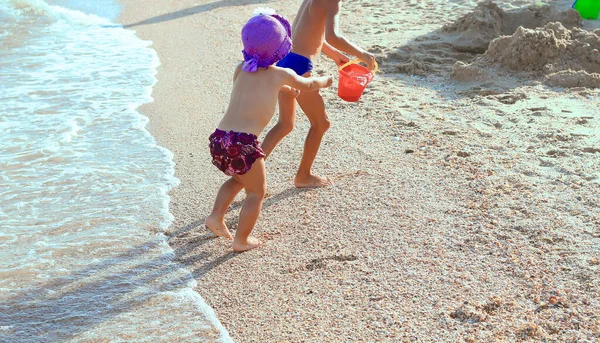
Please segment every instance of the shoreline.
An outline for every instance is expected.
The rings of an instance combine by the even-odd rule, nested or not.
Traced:
[[[570,104],[597,97],[597,91],[568,91],[561,93],[540,87],[518,88],[498,95],[463,97],[437,86],[434,81],[395,74],[389,69],[376,78],[358,105],[338,100],[335,87],[324,93],[333,125],[325,137],[315,164],[315,172],[334,178],[334,187],[314,190],[295,190],[292,181],[309,123],[299,111],[295,130],[275,149],[267,167],[268,196],[254,233],[267,243],[263,248],[242,254],[233,253],[227,241],[211,238],[202,224],[224,176],[211,165],[206,140],[227,106],[234,65],[240,58],[239,29],[261,1],[205,2],[182,1],[176,9],[168,4],[145,5],[141,0],[126,0],[120,22],[146,40],[151,40],[161,60],[152,102],[137,109],[151,120],[147,128],[160,145],[172,151],[180,185],[171,191],[170,211],[176,219],[167,232],[169,243],[177,252],[176,260],[192,272],[198,284],[196,291],[207,301],[235,342],[307,341],[344,342],[368,341],[395,342],[485,341],[510,342],[545,338],[559,340],[591,338],[600,327],[594,320],[600,304],[593,296],[598,290],[597,242],[600,208],[593,195],[600,188],[593,177],[597,170],[585,165],[598,160],[585,143],[574,138],[569,151],[553,122],[571,124],[580,117],[589,117],[588,112],[567,116]],[[381,7],[349,5],[343,24],[365,18],[374,25],[365,31],[347,24],[344,29],[352,39],[364,39],[368,47],[378,41],[388,50],[420,33],[441,27],[436,13],[464,13],[473,7],[468,1],[429,8],[406,1],[397,1]],[[292,21],[297,5],[276,1],[267,4]],[[229,226],[234,226],[243,196],[239,196],[226,217]],[[536,104],[554,96],[562,100],[544,110]],[[330,72],[334,66],[324,59],[315,71]],[[572,163],[584,171],[569,170],[567,176],[559,176]],[[566,161],[547,152],[564,150]],[[529,138],[532,124],[542,138]],[[412,24],[415,32],[395,30]],[[592,102],[583,107],[587,112],[595,110]],[[519,92],[531,92],[531,99],[521,97]],[[219,40],[220,48],[210,48]],[[445,24],[456,17],[442,19]]]

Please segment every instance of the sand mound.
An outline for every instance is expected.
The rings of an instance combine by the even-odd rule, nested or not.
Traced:
[[[504,36],[492,41],[487,51],[470,64],[456,62],[451,76],[456,79],[465,81],[485,78],[491,76],[491,68],[497,67],[514,72],[528,72],[539,73],[545,77],[545,82],[553,86],[572,87],[586,87],[595,88],[600,87],[600,30],[589,32],[574,27],[571,31],[558,22],[554,22],[537,29],[527,29],[520,26],[512,36]]]
[[[569,70],[567,71],[562,71],[555,73],[546,76],[546,83],[552,86],[565,87],[579,87],[596,88],[600,88],[600,73],[593,73],[591,74],[584,71],[575,71]]]
[[[560,21],[567,28],[579,27],[581,23],[581,18],[575,10],[558,11],[552,6],[533,6],[504,11],[495,3],[491,1],[486,1],[479,4],[469,13],[450,24],[444,26],[439,30],[417,38],[408,44],[400,47],[385,56],[383,70],[387,72],[422,76],[435,75],[447,75],[453,71],[453,65],[458,61],[468,63],[473,61],[476,56],[472,53],[485,53],[491,41],[503,35],[512,35],[518,27],[532,28],[541,27],[550,22]],[[470,70],[475,74],[480,74],[478,70]]]
[[[513,34],[518,27],[533,28],[540,27],[550,22],[560,22],[567,28],[579,27],[581,23],[581,18],[575,10],[558,11],[550,6],[531,6],[509,11],[505,11],[492,1],[487,1],[478,4],[474,10],[460,18],[452,24],[446,25],[442,28],[442,33],[448,34],[454,38],[453,46],[456,50],[466,52],[482,53],[487,49],[490,42],[500,36]]]

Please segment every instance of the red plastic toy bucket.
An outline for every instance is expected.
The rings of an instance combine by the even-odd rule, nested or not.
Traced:
[[[367,68],[361,65],[357,64],[361,60],[353,60],[339,67],[339,73],[338,96],[342,99],[349,102],[357,102],[360,98],[369,83],[373,80],[374,76],[378,69],[377,63],[375,61],[375,70],[371,71]]]

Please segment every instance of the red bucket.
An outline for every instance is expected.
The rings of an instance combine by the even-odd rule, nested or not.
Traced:
[[[349,102],[357,102],[360,98],[369,83],[373,80],[375,72],[378,70],[378,66],[375,61],[375,70],[371,71],[367,68],[361,65],[357,64],[361,60],[354,60],[342,65],[339,69],[339,73],[338,96],[342,99]]]

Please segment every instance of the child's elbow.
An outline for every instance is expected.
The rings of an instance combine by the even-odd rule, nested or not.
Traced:
[[[325,37],[326,40],[330,45],[335,46],[339,44],[342,38],[341,39],[341,35],[334,31],[327,31]]]

